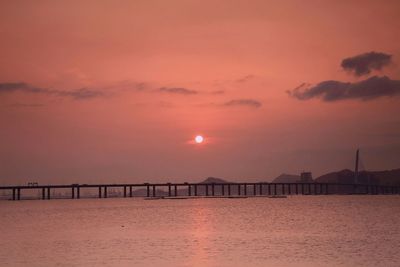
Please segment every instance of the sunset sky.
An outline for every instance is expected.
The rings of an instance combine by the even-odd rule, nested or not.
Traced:
[[[312,171],[314,177],[329,172],[353,167],[356,148],[360,148],[362,163],[368,171],[400,168],[400,1],[351,1],[221,0],[181,1],[175,0],[97,1],[0,1],[0,184],[24,184],[31,181],[42,183],[145,182],[199,181],[209,176],[225,178],[232,181],[268,181],[282,173],[298,174],[303,170]],[[202,135],[206,140],[199,145],[194,142],[195,135]]]

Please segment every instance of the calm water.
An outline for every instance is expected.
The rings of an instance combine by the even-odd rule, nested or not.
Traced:
[[[31,201],[0,201],[0,265],[5,266],[400,266],[400,196],[298,196],[285,199],[256,198],[240,199],[143,200],[139,199],[107,199]]]

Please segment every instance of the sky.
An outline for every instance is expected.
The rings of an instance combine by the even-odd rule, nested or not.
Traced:
[[[199,181],[209,176],[224,178],[231,181],[269,181],[282,173],[298,174],[303,171],[311,171],[314,177],[330,172],[353,167],[356,149],[360,148],[362,167],[370,171],[400,168],[400,1],[337,1],[255,0],[183,1],[179,0],[107,1],[1,1],[0,5],[0,184],[23,184],[33,181],[42,183],[159,182]],[[206,138],[201,145],[192,141],[197,134]]]

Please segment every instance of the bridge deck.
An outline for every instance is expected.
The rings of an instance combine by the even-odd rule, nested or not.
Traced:
[[[116,195],[122,197],[130,197],[139,196],[135,190],[145,188],[145,195],[139,195],[143,197],[161,197],[165,196],[170,197],[184,196],[191,197],[201,196],[210,197],[221,196],[219,197],[242,196],[287,195],[299,194],[306,195],[337,194],[400,194],[400,186],[388,186],[368,184],[352,184],[330,183],[266,183],[262,182],[260,183],[159,183],[149,184],[151,183],[133,184],[128,183],[112,184],[89,184],[29,185],[21,185],[0,186],[0,191],[4,195],[8,192],[11,200],[18,200],[22,199],[22,191],[26,192],[34,189],[42,191],[41,198],[46,199],[54,198],[54,191],[62,189],[69,189],[71,193],[67,197],[72,199],[86,197],[80,193],[82,189],[98,188],[98,198],[105,198],[109,197],[109,189],[123,189]],[[168,188],[167,192],[161,189]],[[50,194],[53,193],[53,198]]]

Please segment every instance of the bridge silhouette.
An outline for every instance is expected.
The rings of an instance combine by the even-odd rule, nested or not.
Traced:
[[[370,195],[389,194],[400,194],[400,185],[362,184],[358,183],[359,173],[359,165],[365,169],[363,165],[360,161],[359,149],[357,149],[355,162],[354,183],[332,183],[306,182],[302,181],[289,183],[268,183],[264,182],[254,183],[239,182],[209,183],[205,182],[197,183],[165,183],[121,184],[81,184],[47,185],[40,185],[34,181],[25,186],[0,186],[0,191],[4,197],[8,192],[11,200],[22,200],[22,191],[28,191],[37,190],[41,191],[41,199],[46,199],[57,198],[58,197],[54,194],[56,190],[70,190],[70,194],[66,196],[71,199],[78,199],[89,196],[81,196],[81,189],[98,189],[97,198],[107,198],[112,196],[109,193],[109,189],[122,189],[122,193],[117,195],[117,197],[129,197],[164,198],[173,198],[220,197],[234,198],[257,197],[264,196],[268,197],[292,195],[315,195],[344,194]],[[134,189],[144,189],[146,195],[140,194],[135,194]],[[158,190],[159,188],[166,189],[166,191]]]
[[[60,198],[56,191],[71,192],[64,195],[62,198],[78,199],[83,198],[89,198],[89,195],[82,195],[82,190],[87,189],[94,189],[98,192],[93,196],[99,198],[118,197],[173,198],[219,197],[225,197],[229,198],[240,197],[260,197],[264,196],[268,197],[292,195],[320,195],[343,194],[359,194],[363,195],[368,194],[372,195],[385,194],[400,194],[400,186],[393,186],[366,184],[320,183],[315,182],[309,183],[262,183],[156,183],[152,184],[148,183],[138,184],[91,184],[47,185],[9,186],[1,186],[0,189],[4,196],[9,196],[8,200],[19,200],[24,199],[23,193],[35,190],[42,193],[36,199],[47,199]],[[116,189],[121,190],[119,194],[111,196],[110,189]],[[141,189],[144,193],[140,194],[133,189]],[[166,189],[165,191],[160,189]]]

